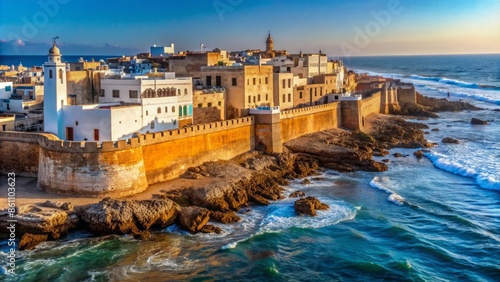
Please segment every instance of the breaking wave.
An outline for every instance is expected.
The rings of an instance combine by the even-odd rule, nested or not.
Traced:
[[[385,192],[389,194],[388,201],[398,205],[403,205],[405,200],[403,197],[396,193],[395,192],[384,185],[384,182],[388,182],[389,178],[387,177],[382,177],[376,176],[371,180],[370,185],[372,187],[380,190]]]

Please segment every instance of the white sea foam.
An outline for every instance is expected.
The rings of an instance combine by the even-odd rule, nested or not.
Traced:
[[[389,181],[390,181],[389,177],[384,177],[376,176],[371,180],[370,185],[372,187],[378,189],[387,193],[391,195],[388,196],[388,201],[398,205],[403,205],[405,200],[404,198],[386,186]]]
[[[492,175],[484,172],[478,172],[475,168],[468,167],[455,160],[453,160],[449,157],[435,152],[427,152],[423,154],[432,162],[434,166],[445,171],[455,174],[467,177],[474,178],[479,186],[483,188],[488,189],[496,190],[500,191],[500,181],[497,176]]]

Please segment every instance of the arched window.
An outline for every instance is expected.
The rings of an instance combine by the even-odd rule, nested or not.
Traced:
[[[181,94],[181,90],[179,88],[178,90],[178,94],[180,97]]]
[[[187,106],[185,104],[183,107],[183,114],[184,116],[188,116],[187,110]]]
[[[157,114],[161,114],[161,107],[158,107],[157,110]]]
[[[59,71],[59,76],[60,82],[62,85],[63,81],[63,71],[61,68]]]
[[[175,106],[172,106],[172,112],[175,113]]]
[[[182,117],[183,116],[182,107],[183,106],[179,106],[179,116]]]
[[[188,90],[186,89],[184,89],[184,94],[187,95],[188,94]]]
[[[188,116],[192,116],[192,113],[193,109],[192,105],[189,105],[188,110]]]
[[[49,78],[52,79],[53,77],[53,71],[51,70],[49,70]]]

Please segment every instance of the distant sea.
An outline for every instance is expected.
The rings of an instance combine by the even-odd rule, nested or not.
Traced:
[[[251,207],[251,211],[240,215],[243,220],[237,224],[219,225],[226,233],[220,235],[192,235],[173,226],[155,233],[148,241],[138,241],[128,236],[94,237],[90,234],[74,232],[61,241],[43,243],[34,250],[21,252],[17,265],[18,276],[7,278],[13,281],[273,281],[499,281],[500,271],[500,110],[500,74],[500,55],[473,56],[361,57],[344,61],[347,67],[360,71],[397,78],[414,83],[419,93],[445,99],[449,91],[453,100],[464,100],[487,110],[439,113],[440,118],[421,121],[429,126],[427,139],[440,145],[431,148],[420,161],[412,155],[415,149],[392,149],[391,153],[399,152],[410,156],[399,159],[390,155],[389,171],[381,173],[364,172],[344,173],[328,171],[305,186],[298,179],[286,187],[285,195],[299,189],[329,204],[330,210],[319,212],[317,217],[301,217],[294,214],[293,199],[287,198],[264,207]],[[469,124],[472,117],[490,121],[489,125],[478,126]],[[443,137],[459,138],[461,144],[441,144]],[[4,262],[8,245],[2,242],[0,257]]]
[[[47,60],[47,55],[28,55],[24,56],[8,55],[0,55],[0,65],[13,66],[11,65],[17,66],[21,63],[23,66],[27,67],[38,66],[42,66]],[[82,58],[87,61],[92,61],[93,58],[96,61],[103,59],[105,62],[107,58],[122,57],[121,56],[106,55],[108,56],[75,55],[71,55],[65,56],[63,53],[62,58],[62,62],[78,62],[80,58]]]

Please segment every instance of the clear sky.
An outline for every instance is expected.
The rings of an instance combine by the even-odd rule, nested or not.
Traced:
[[[198,50],[201,42],[210,50],[217,47],[228,50],[242,50],[252,48],[264,49],[267,32],[271,31],[275,44],[275,49],[286,49],[290,52],[317,52],[321,50],[331,56],[374,55],[459,54],[500,53],[500,0],[310,0],[224,0],[180,1],[158,0],[139,1],[125,0],[115,1],[93,0],[0,0],[0,54],[46,54],[53,36],[59,36],[59,45],[63,55],[117,55],[147,52],[152,44],[167,45],[174,43],[177,51]]]

